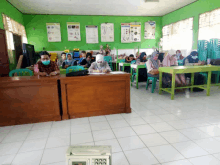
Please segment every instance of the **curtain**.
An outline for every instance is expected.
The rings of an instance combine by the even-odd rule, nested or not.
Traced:
[[[163,27],[162,31],[163,33],[163,51],[168,51],[171,53],[175,53],[176,50],[182,50],[183,55],[186,56],[188,52],[189,52],[192,50],[193,38],[193,18],[188,18],[190,19],[183,20]]]
[[[199,18],[199,35],[198,39],[201,40],[208,40],[208,41],[213,38],[217,38],[220,39],[220,35],[219,31],[220,27],[220,9],[215,9],[215,10],[201,14]]]

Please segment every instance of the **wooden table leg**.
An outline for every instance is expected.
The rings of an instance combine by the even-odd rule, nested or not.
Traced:
[[[211,82],[211,71],[209,71],[208,74],[207,87],[207,96],[210,96],[210,92]]]
[[[136,74],[136,87],[138,90],[138,82],[139,70],[139,69],[137,65]]]
[[[194,84],[194,73],[191,73],[191,86],[195,85]],[[193,92],[193,87],[191,87],[191,92]]]
[[[131,79],[130,77],[131,81],[131,85],[132,87],[133,77],[133,69],[134,68],[130,67]]]
[[[162,94],[162,72],[159,72],[159,94]]]
[[[171,100],[174,100],[175,88],[175,75],[177,74],[173,73],[172,76],[172,80],[171,93]]]

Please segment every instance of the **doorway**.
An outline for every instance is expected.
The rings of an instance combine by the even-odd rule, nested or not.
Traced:
[[[7,76],[8,76],[9,72],[9,62],[7,48],[6,37],[5,30],[0,29],[0,77]]]
[[[21,36],[14,34],[13,35],[14,45],[15,51],[15,55],[16,63],[17,65],[20,55],[24,54],[23,53],[22,48],[22,43]]]

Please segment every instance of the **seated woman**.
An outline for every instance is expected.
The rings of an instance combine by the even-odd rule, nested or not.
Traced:
[[[146,62],[147,68],[147,73],[149,77],[154,77],[159,78],[159,72],[158,70],[161,65],[162,65],[159,59],[158,58],[159,54],[156,50],[155,53],[154,51],[150,59]]]
[[[91,53],[87,53],[86,58],[82,60],[83,61],[79,64],[82,66],[86,68],[89,68],[91,65],[92,54]]]
[[[171,55],[169,54],[164,58],[162,63],[163,67],[178,66],[177,58],[175,56],[177,55],[173,54],[175,55]],[[186,86],[186,82],[185,75],[183,74],[177,74],[175,77],[176,84],[182,86]],[[171,80],[172,76],[173,75],[168,74],[167,75]]]
[[[64,61],[62,65],[62,68],[65,69],[69,67],[70,66],[76,66],[77,64],[77,60],[76,62],[73,58],[72,60],[72,55],[71,54],[67,54],[67,60]]]
[[[176,53],[177,60],[181,60],[185,58],[183,57],[182,54],[180,50],[177,50]]]
[[[108,62],[104,61],[104,56],[99,54],[97,55],[96,56],[96,62],[93,62],[89,68],[89,70],[88,68],[89,73],[95,73],[93,72],[104,73],[110,72],[112,71],[108,64]]]
[[[66,54],[67,53],[63,52],[61,54],[61,60],[60,58],[57,62],[58,66],[62,66],[63,63],[66,59]]]
[[[41,58],[39,62],[37,62],[39,71],[38,75],[43,76],[52,76],[59,75],[60,73],[59,67],[58,67],[56,62],[50,60],[50,57],[48,52],[44,51],[40,53],[40,56]]]

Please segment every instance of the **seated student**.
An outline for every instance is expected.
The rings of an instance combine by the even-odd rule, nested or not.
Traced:
[[[57,63],[59,65],[57,66],[62,66],[63,63],[66,59],[66,54],[67,53],[63,52],[61,54],[61,59],[59,59]]]
[[[187,66],[195,66],[193,65],[197,66],[199,65],[203,65],[206,63],[204,61],[200,61],[198,57],[198,52],[196,51],[192,51],[191,54],[184,59],[183,64]]]
[[[158,58],[159,54],[156,50],[155,53],[154,51],[150,59],[146,62],[147,68],[147,73],[149,77],[155,77],[159,78],[159,73],[158,68],[162,65],[159,59]]]
[[[80,65],[86,68],[89,68],[91,65],[92,54],[91,53],[87,53],[86,58],[81,61]]]
[[[86,51],[82,51],[81,56],[80,54],[81,57],[79,61],[79,65],[81,63],[83,59],[86,59]]]
[[[140,62],[146,62],[147,61],[146,58],[146,53],[144,52],[143,51],[140,55],[139,60],[140,58]]]
[[[180,50],[177,50],[176,53],[177,60],[181,60],[185,58],[183,57],[182,54]]]
[[[135,60],[134,56],[135,55],[131,54],[125,58],[125,62],[127,63],[131,63],[134,59]]]
[[[104,56],[99,54],[97,55],[96,56],[96,62],[93,62],[89,68],[89,70],[88,68],[89,73],[95,73],[93,72],[104,73],[110,72],[112,71],[108,64],[108,62],[104,61]]]
[[[41,58],[39,62],[37,62],[39,71],[38,75],[39,74],[41,76],[52,76],[59,75],[60,73],[60,71],[58,67],[56,62],[50,60],[50,57],[48,52],[44,51],[40,53],[40,56]]]
[[[67,60],[64,61],[62,65],[62,68],[65,69],[69,67],[70,66],[76,66],[77,64],[77,60],[76,62],[73,58],[72,60],[72,55],[71,54],[67,54]]]
[[[170,55],[169,52],[165,58],[164,58],[162,63],[163,67],[178,66],[177,58],[175,56],[177,55],[173,54],[175,55]],[[186,82],[185,75],[183,74],[177,74],[175,77],[176,85],[185,86],[186,86]],[[168,74],[166,74],[171,80],[172,76],[173,75]]]

